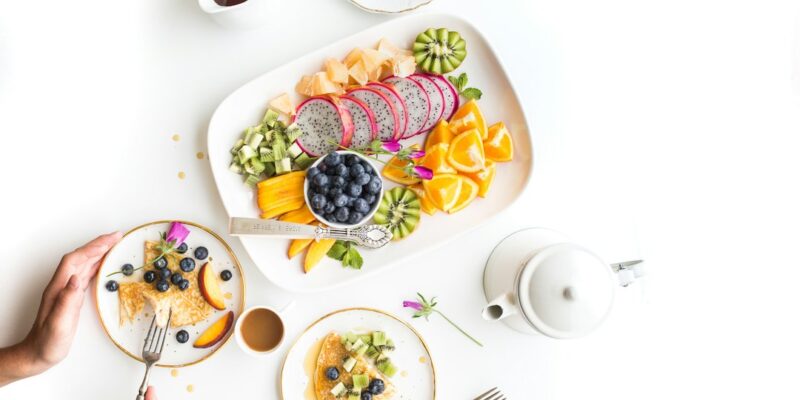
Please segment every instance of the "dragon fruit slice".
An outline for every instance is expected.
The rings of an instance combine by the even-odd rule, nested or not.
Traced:
[[[444,96],[444,108],[442,118],[449,121],[452,116],[458,108],[460,104],[459,96],[454,86],[442,75],[425,75],[430,79],[440,88]]]
[[[303,133],[296,141],[303,151],[315,158],[337,149],[339,145],[344,146],[350,145],[354,129],[352,118],[348,110],[343,106],[330,98],[318,96],[309,98],[298,106],[292,122],[296,123]]]
[[[431,102],[427,93],[422,85],[412,79],[399,77],[389,77],[382,82],[393,85],[402,98],[408,110],[408,126],[402,138],[408,138],[423,132],[423,130],[430,114]]]
[[[444,95],[442,91],[434,81],[426,75],[420,74],[414,74],[407,77],[422,85],[429,97],[430,103],[430,113],[424,126],[421,130],[422,132],[426,132],[433,128],[435,125],[441,118],[443,114],[445,103]]]
[[[378,82],[369,82],[368,86],[377,90],[386,96],[392,103],[397,111],[399,118],[399,122],[400,128],[393,139],[399,139],[403,137],[408,127],[408,110],[406,105],[399,93],[395,90],[393,86]]]
[[[354,130],[350,146],[357,149],[362,149],[368,147],[372,140],[377,137],[378,129],[373,113],[364,102],[356,98],[348,96],[341,96],[340,100],[343,106],[350,112],[354,126]]]
[[[392,101],[386,95],[379,91],[370,87],[360,87],[347,92],[347,96],[361,100],[368,108],[372,112],[377,128],[377,138],[384,141],[396,139],[401,132],[401,124],[399,114]]]

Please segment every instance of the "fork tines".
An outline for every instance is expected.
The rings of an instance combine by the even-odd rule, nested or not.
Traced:
[[[480,395],[476,398],[473,400],[505,400],[507,399],[497,387],[495,387]]]
[[[167,323],[163,328],[158,326],[156,323],[156,316],[154,315],[143,345],[143,353],[150,353],[155,356],[159,356],[163,349],[165,342],[167,331],[170,325],[171,319],[171,309],[170,309]]]

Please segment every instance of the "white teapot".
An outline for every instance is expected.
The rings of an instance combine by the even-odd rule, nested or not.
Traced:
[[[642,275],[641,261],[633,261],[609,265],[587,249],[570,242],[563,234],[545,228],[532,228],[517,232],[507,237],[496,246],[489,258],[484,273],[484,290],[489,304],[483,310],[482,315],[485,320],[501,320],[514,329],[529,334],[542,334],[555,338],[574,338],[586,335],[602,324],[609,314],[618,285],[626,286]]]

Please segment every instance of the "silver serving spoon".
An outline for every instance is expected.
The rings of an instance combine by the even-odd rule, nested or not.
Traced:
[[[277,238],[313,238],[317,240],[328,238],[353,242],[361,246],[371,248],[380,248],[387,244],[392,238],[392,234],[386,227],[379,225],[368,225],[352,228],[334,228],[285,222],[274,220],[266,220],[254,218],[231,217],[229,223],[229,234],[236,236],[265,236]]]

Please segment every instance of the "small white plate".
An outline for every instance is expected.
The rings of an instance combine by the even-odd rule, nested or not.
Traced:
[[[140,361],[143,343],[153,315],[152,308],[146,304],[144,310],[133,322],[120,326],[119,321],[119,305],[118,292],[109,292],[105,287],[106,282],[111,279],[121,282],[143,280],[143,271],[139,270],[129,277],[118,274],[107,278],[108,273],[119,271],[122,265],[129,263],[137,267],[142,265],[144,257],[144,244],[146,240],[158,240],[161,233],[168,230],[171,221],[156,221],[134,228],[125,234],[120,242],[111,249],[104,259],[97,275],[95,289],[95,302],[101,325],[112,342],[123,352],[133,358]],[[234,275],[228,282],[220,280],[222,292],[231,294],[226,296],[226,310],[222,311],[215,310],[209,318],[196,324],[178,328],[169,328],[159,366],[172,368],[186,366],[198,363],[208,358],[226,343],[230,337],[233,329],[228,332],[223,340],[210,348],[200,349],[191,346],[195,339],[210,325],[232,309],[237,318],[243,310],[245,291],[244,277],[238,260],[226,242],[210,229],[191,222],[180,221],[191,231],[186,240],[189,250],[184,254],[192,257],[195,248],[201,246],[207,247],[215,272],[219,273],[226,268]],[[181,344],[175,338],[175,333],[184,328],[190,335],[189,342]],[[197,269],[205,262],[197,260]]]
[[[391,356],[392,361],[397,367],[399,372],[390,380],[397,388],[396,399],[430,400],[436,399],[436,377],[435,368],[426,344],[417,331],[405,322],[390,314],[379,310],[367,308],[352,308],[336,311],[324,316],[309,326],[298,338],[288,352],[281,371],[281,395],[283,399],[315,398],[309,397],[305,393],[312,393],[314,363],[320,342],[327,335],[332,332],[343,334],[349,332],[364,333],[376,330],[384,331],[395,343],[396,349]]]
[[[397,14],[411,12],[416,10],[432,2],[434,0],[348,0],[357,7],[367,12],[385,14]]]

